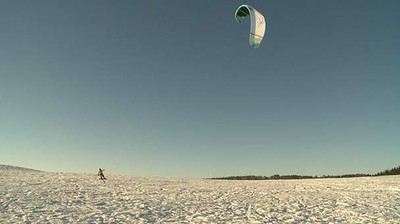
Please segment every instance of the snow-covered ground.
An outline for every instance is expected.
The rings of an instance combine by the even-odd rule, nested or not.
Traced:
[[[99,180],[95,174],[55,173],[22,170],[2,169],[0,173],[0,223],[400,223],[400,176],[372,177],[365,178],[273,181],[234,181],[135,177],[110,175],[106,181]]]

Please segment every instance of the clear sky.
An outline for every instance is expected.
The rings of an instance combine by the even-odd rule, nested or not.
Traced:
[[[107,173],[148,176],[203,177],[240,175],[306,174],[313,175],[359,173],[374,173],[400,165],[400,0],[352,0],[322,1],[280,0],[258,1],[211,0],[193,1],[174,0],[164,1],[133,0],[109,1],[96,0],[46,1],[3,0],[0,4],[0,163],[50,171],[83,172],[96,172],[99,167],[105,168]],[[242,2],[251,5],[265,15],[268,26],[262,45],[256,50],[252,50],[248,42],[250,20],[245,20],[241,25],[234,20],[234,11]]]

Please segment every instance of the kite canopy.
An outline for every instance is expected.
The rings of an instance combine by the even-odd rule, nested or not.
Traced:
[[[266,28],[266,24],[264,16],[262,14],[252,7],[248,5],[242,5],[237,8],[237,9],[235,13],[235,19],[236,19],[238,23],[240,23],[248,16],[250,16],[251,22],[250,33],[250,37],[249,41],[250,45],[254,48],[258,48],[260,45],[264,35]]]

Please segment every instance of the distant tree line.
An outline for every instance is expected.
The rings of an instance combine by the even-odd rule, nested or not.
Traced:
[[[277,174],[267,177],[269,176],[257,176],[253,175],[239,176],[218,177],[214,178],[209,178],[207,179],[228,180],[279,180],[300,179],[311,179],[332,178],[342,178],[363,177],[374,176],[395,175],[400,175],[400,165],[399,167],[393,168],[389,170],[389,169],[382,172],[380,172],[374,175],[368,174],[356,174],[334,175],[313,176],[303,175],[281,175]]]
[[[393,168],[389,170],[389,169],[386,170],[382,172],[377,173],[375,176],[393,175],[400,175],[400,166]]]

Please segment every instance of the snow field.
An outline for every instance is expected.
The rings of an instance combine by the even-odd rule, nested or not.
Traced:
[[[99,180],[95,174],[58,173],[0,170],[0,223],[400,223],[400,176],[373,177],[338,179],[251,181],[207,180],[193,179],[155,178],[134,177],[111,175],[106,181]]]

